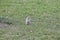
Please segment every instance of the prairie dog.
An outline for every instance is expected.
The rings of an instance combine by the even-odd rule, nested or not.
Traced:
[[[30,17],[28,15],[26,18],[26,25],[27,25],[31,24]]]

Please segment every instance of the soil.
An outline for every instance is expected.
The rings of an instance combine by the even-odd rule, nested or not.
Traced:
[[[9,28],[11,26],[5,23],[0,23],[0,28]]]

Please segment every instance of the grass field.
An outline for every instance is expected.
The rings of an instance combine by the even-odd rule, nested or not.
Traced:
[[[0,40],[60,40],[60,0],[0,0],[0,18],[2,15],[2,17],[10,19],[8,21],[9,23],[9,21],[13,23],[14,24],[9,25],[4,23],[0,23]],[[30,16],[31,17],[31,21],[32,21],[31,25],[25,25],[25,18],[26,16]],[[5,19],[2,20],[7,21],[7,19],[3,20]]]

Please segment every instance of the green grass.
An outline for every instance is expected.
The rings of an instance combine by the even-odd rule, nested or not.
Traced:
[[[60,0],[0,0],[0,16],[6,17],[12,20],[11,22],[15,23],[13,24],[15,25],[8,25],[11,27],[7,28],[0,28],[0,40],[60,40]],[[31,15],[31,19],[32,23],[31,25],[25,25],[25,17],[29,15],[30,17]],[[7,21],[7,20],[8,19],[4,20]]]

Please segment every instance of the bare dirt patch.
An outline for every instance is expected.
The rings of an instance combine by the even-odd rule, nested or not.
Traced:
[[[0,23],[0,28],[10,28],[8,27],[12,26],[5,23]]]

